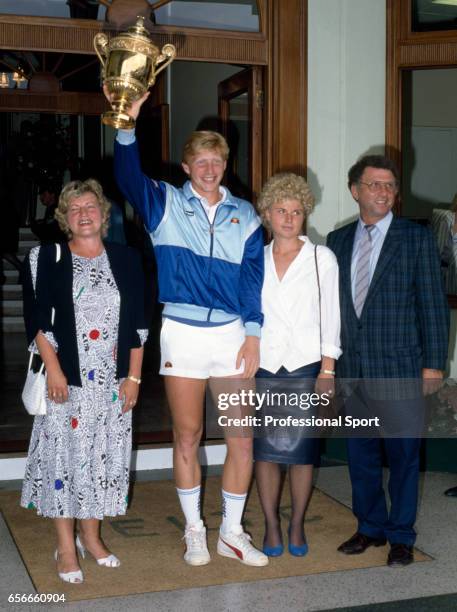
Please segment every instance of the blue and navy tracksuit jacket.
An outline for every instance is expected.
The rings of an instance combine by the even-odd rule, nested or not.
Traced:
[[[147,177],[142,173],[137,145],[133,131],[119,131],[115,145],[115,175],[120,188],[125,196],[142,218],[153,244],[158,267],[159,301],[165,304],[163,315],[201,325],[222,324],[239,318],[243,321],[247,335],[259,335],[263,319],[261,311],[261,293],[264,272],[262,227],[254,209],[247,201],[234,197],[227,190],[227,197],[218,207],[212,225],[199,199],[194,196],[189,181],[180,189],[161,181],[157,182]]]

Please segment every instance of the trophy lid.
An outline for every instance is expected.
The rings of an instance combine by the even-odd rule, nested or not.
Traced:
[[[136,23],[128,28],[127,33],[131,36],[136,38],[140,36],[146,39],[150,42],[149,32],[144,26],[144,22],[145,18],[142,16],[137,16]]]

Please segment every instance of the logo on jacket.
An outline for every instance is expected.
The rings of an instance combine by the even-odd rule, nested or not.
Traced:
[[[186,210],[184,211],[186,215],[190,216],[194,216],[194,211],[190,210]]]
[[[234,218],[231,219],[231,223],[235,224],[239,224],[240,223],[239,219],[234,217]]]
[[[170,361],[166,361],[164,365],[165,368],[172,368],[173,366],[171,362]]]

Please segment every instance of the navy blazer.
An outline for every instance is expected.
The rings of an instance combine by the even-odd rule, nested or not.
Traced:
[[[35,292],[33,286],[29,258],[25,260],[23,276],[24,317],[28,342],[33,342],[39,330],[52,331],[58,344],[58,358],[69,385],[81,386],[81,381],[72,290],[73,284],[73,271],[71,253],[67,243],[61,245],[62,249],[60,262],[56,262],[56,248],[54,244],[42,246],[39,252],[36,285]],[[120,309],[117,354],[117,378],[125,378],[128,374],[131,348],[141,348],[141,341],[136,330],[147,329],[144,305],[144,277],[139,253],[134,249],[112,243],[104,243],[110,265],[120,296]],[[52,308],[56,309],[54,325],[50,324]]]
[[[345,378],[420,378],[422,368],[445,369],[448,349],[449,321],[449,310],[440,270],[440,261],[436,243],[431,231],[427,228],[403,218],[393,218],[383,245],[360,318],[355,314],[351,289],[351,260],[357,221],[329,233],[327,244],[337,257],[340,273],[341,340],[343,353],[337,363],[338,375]]]

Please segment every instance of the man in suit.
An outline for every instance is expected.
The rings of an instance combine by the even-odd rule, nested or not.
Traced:
[[[348,186],[360,210],[360,219],[329,234],[327,243],[337,257],[340,269],[341,339],[343,353],[338,362],[338,377],[359,379],[359,390],[347,400],[347,409],[365,407],[367,412],[393,415],[420,410],[421,399],[377,401],[365,391],[370,379],[423,379],[424,393],[434,390],[443,376],[448,348],[449,313],[440,270],[440,261],[435,241],[429,229],[406,219],[393,217],[392,210],[398,191],[399,173],[394,163],[384,156],[365,156],[349,169]],[[348,458],[353,494],[353,511],[358,521],[357,532],[337,549],[344,554],[361,554],[370,546],[382,546],[389,542],[390,548],[387,564],[391,566],[403,566],[413,562],[414,526],[417,511],[420,437],[411,437],[410,429],[407,438],[387,437],[383,440],[390,472],[389,487],[391,506],[388,513],[382,481],[382,442],[379,436],[372,433],[370,438],[352,438],[347,440]]]

